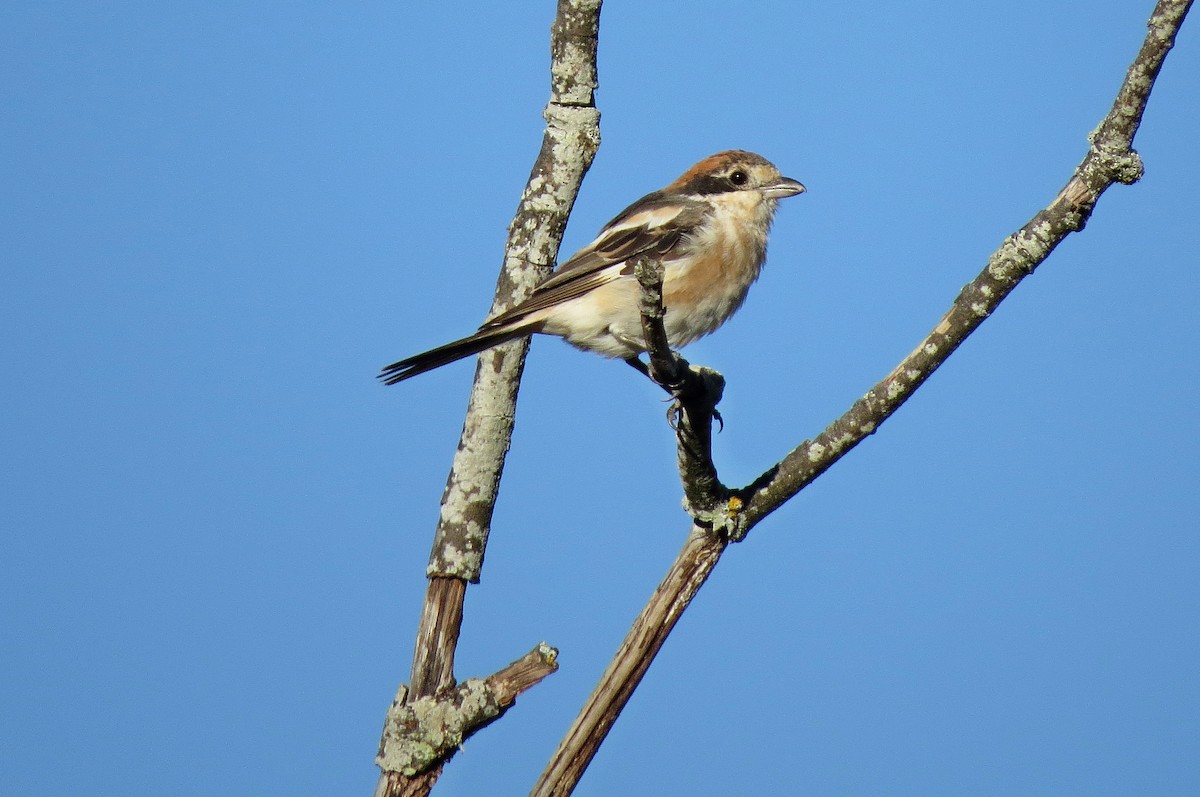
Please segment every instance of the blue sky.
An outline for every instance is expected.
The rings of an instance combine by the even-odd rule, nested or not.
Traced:
[[[473,368],[467,361],[386,390],[372,379],[382,364],[472,331],[488,310],[507,225],[540,142],[552,4],[180,3],[7,3],[1,12],[0,249],[3,253],[0,544],[0,792],[44,795],[71,781],[88,794],[369,794],[382,715],[408,669],[431,535]],[[1193,18],[1169,58],[1136,143],[1147,164],[1142,183],[1109,191],[1083,234],[1070,238],[883,429],[727,554],[616,726],[576,794],[1175,795],[1200,791],[1198,388],[1200,41]],[[612,214],[705,155],[734,146],[762,152],[810,191],[781,205],[765,273],[736,320],[686,353],[729,379],[715,456],[726,482],[743,483],[840,413],[912,348],[1004,237],[1052,198],[1081,157],[1142,38],[1152,2],[873,3],[612,3],[603,11],[600,65],[603,145],[576,207],[563,250],[581,247]],[[543,338],[533,346],[482,584],[469,591],[458,676],[488,675],[543,639],[560,648],[562,666],[448,766],[437,795],[525,794],[687,531],[659,393],[627,368]]]

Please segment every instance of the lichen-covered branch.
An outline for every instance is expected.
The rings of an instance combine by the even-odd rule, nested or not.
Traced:
[[[1033,272],[1070,233],[1082,230],[1101,195],[1114,183],[1135,183],[1142,174],[1142,162],[1131,146],[1156,78],[1192,0],[1160,0],[1149,21],[1147,35],[1120,88],[1112,108],[1096,130],[1089,136],[1090,148],[1054,201],[1008,238],[988,260],[981,274],[963,288],[947,313],[911,353],[883,379],[813,440],[805,441],[736,495],[746,502],[741,524],[748,530],[804,488],[890,417],[916,390],[999,305],[1025,276]]]
[[[498,487],[515,420],[515,405],[528,339],[491,349],[480,356],[460,439],[446,485],[427,572],[429,580],[417,635],[407,700],[428,698],[454,685],[454,658],[462,621],[466,584],[479,581]],[[598,85],[596,54],[601,0],[559,0],[551,34],[551,97],[544,114],[547,123],[541,147],[509,231],[503,264],[494,297],[493,312],[523,300],[553,268],[563,233],[580,186],[599,146],[599,114],[593,98]],[[449,753],[437,757],[433,766],[411,777],[384,764],[376,796],[427,795]]]
[[[1141,163],[1131,145],[1157,74],[1192,1],[1160,0],[1150,20],[1147,38],[1127,75],[1111,111],[1090,138],[1091,148],[1055,200],[1009,238],[989,259],[981,275],[965,287],[935,329],[892,372],[815,439],[801,444],[749,486],[726,495],[712,468],[713,491],[706,493],[711,517],[725,522],[704,524],[692,506],[694,522],[685,546],[637,619],[531,793],[531,797],[567,797],[572,791],[683,611],[714,568],[729,541],[741,538],[756,524],[805,487],[888,418],[1038,264],[1071,232],[1082,229],[1102,193],[1115,182],[1132,183],[1141,176]],[[648,345],[656,349],[661,377],[674,385],[680,382],[679,363],[668,361],[661,329],[661,270],[641,262],[637,270],[643,289],[643,325]],[[680,440],[681,475],[688,490],[687,461],[692,457]]]
[[[597,84],[596,55],[600,0],[560,0],[552,32],[552,97],[544,112],[547,123],[540,151],[510,227],[504,260],[491,311],[502,311],[523,299],[552,271],[563,234],[580,185],[599,147],[599,113],[593,102]],[[463,430],[442,501],[442,508],[428,570],[429,576],[451,576],[473,582],[479,580],[499,479],[511,437],[519,379],[528,340],[493,348],[480,356]]]
[[[486,679],[469,679],[435,696],[409,700],[407,687],[401,686],[386,719],[376,763],[384,770],[412,776],[425,771],[457,750],[467,738],[498,718],[514,704],[517,696],[557,669],[557,650],[543,642],[526,655]]]

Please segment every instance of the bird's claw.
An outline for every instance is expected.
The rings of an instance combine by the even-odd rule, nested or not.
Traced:
[[[683,417],[683,406],[681,394],[672,390],[673,398],[670,403],[666,414],[669,425],[673,430],[678,431]],[[718,432],[723,431],[724,423],[721,413],[714,406],[710,410],[712,418],[718,422]]]

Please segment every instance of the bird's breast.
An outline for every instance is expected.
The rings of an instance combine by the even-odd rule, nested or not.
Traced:
[[[682,256],[667,264],[664,275],[664,304],[666,308],[666,327],[672,345],[681,346],[713,331],[728,319],[744,302],[750,286],[758,277],[765,259],[767,234],[770,221],[769,213],[761,221],[756,213],[738,216],[716,214],[693,238]]]

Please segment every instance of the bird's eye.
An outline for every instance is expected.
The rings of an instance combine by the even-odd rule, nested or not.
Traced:
[[[746,172],[741,170],[737,170],[732,173],[729,178],[732,184],[736,186],[744,186],[748,181],[748,176]]]

